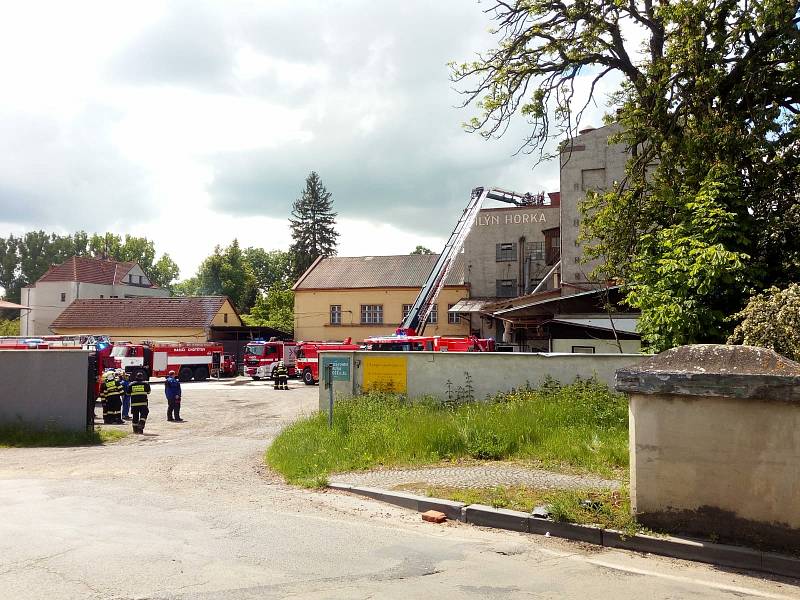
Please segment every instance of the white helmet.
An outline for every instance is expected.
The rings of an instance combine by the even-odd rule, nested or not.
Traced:
[[[104,375],[104,379],[107,380],[111,380],[115,378],[115,374],[114,371],[107,371]]]

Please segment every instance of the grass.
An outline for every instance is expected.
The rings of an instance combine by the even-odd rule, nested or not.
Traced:
[[[35,430],[24,426],[17,425],[13,426],[0,426],[0,448],[5,447],[61,447],[95,445],[105,444],[117,441],[127,436],[130,432],[126,430],[99,428],[93,431],[77,432],[51,429],[42,431]]]
[[[616,491],[606,490],[546,490],[524,487],[510,487],[500,486],[492,488],[473,488],[427,487],[424,491],[425,495],[472,504],[481,504],[525,512],[530,512],[535,506],[547,505],[551,518],[556,521],[598,526],[618,530],[630,535],[644,530],[635,520],[631,513],[628,489]]]
[[[265,460],[290,482],[311,487],[324,485],[328,474],[386,466],[419,465],[467,459],[533,461],[546,468],[561,468],[618,477],[628,464],[628,426],[627,399],[593,380],[578,381],[564,387],[551,381],[537,389],[526,389],[498,396],[488,402],[460,402],[445,405],[432,399],[410,402],[402,396],[376,393],[336,402],[333,430],[327,428],[327,415],[322,413],[297,421],[282,432],[267,451]]]

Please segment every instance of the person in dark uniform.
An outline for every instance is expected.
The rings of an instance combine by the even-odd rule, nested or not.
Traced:
[[[124,424],[121,415],[122,396],[123,390],[121,385],[117,380],[114,372],[109,371],[106,376],[101,388],[101,397],[104,399],[103,406],[104,424]]]
[[[175,370],[170,370],[164,384],[165,393],[167,400],[167,421],[184,422],[180,416],[181,398],[181,386],[179,380],[175,378]]]
[[[275,370],[274,381],[274,389],[279,390],[288,390],[288,372],[283,361],[279,361],[277,366]]]
[[[129,390],[131,398],[132,421],[133,431],[135,433],[143,434],[147,418],[149,414],[148,399],[148,395],[151,391],[150,384],[144,380],[144,374],[141,372],[137,372],[135,379],[129,386]]]

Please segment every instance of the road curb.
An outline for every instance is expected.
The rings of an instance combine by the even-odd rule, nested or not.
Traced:
[[[373,488],[332,483],[328,488],[353,493],[421,512],[437,510],[447,515],[448,519],[466,522],[474,525],[562,538],[631,551],[656,554],[676,558],[791,577],[800,578],[800,559],[788,556],[741,547],[690,539],[671,537],[658,537],[641,534],[627,535],[621,532],[588,526],[536,518],[527,513],[491,507],[478,504],[467,505],[459,502]]]

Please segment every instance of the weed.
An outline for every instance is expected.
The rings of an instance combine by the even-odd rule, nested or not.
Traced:
[[[73,446],[96,445],[117,441],[130,433],[126,430],[99,428],[93,431],[69,431],[54,429],[37,430],[24,425],[0,426],[0,447],[60,447]]]

